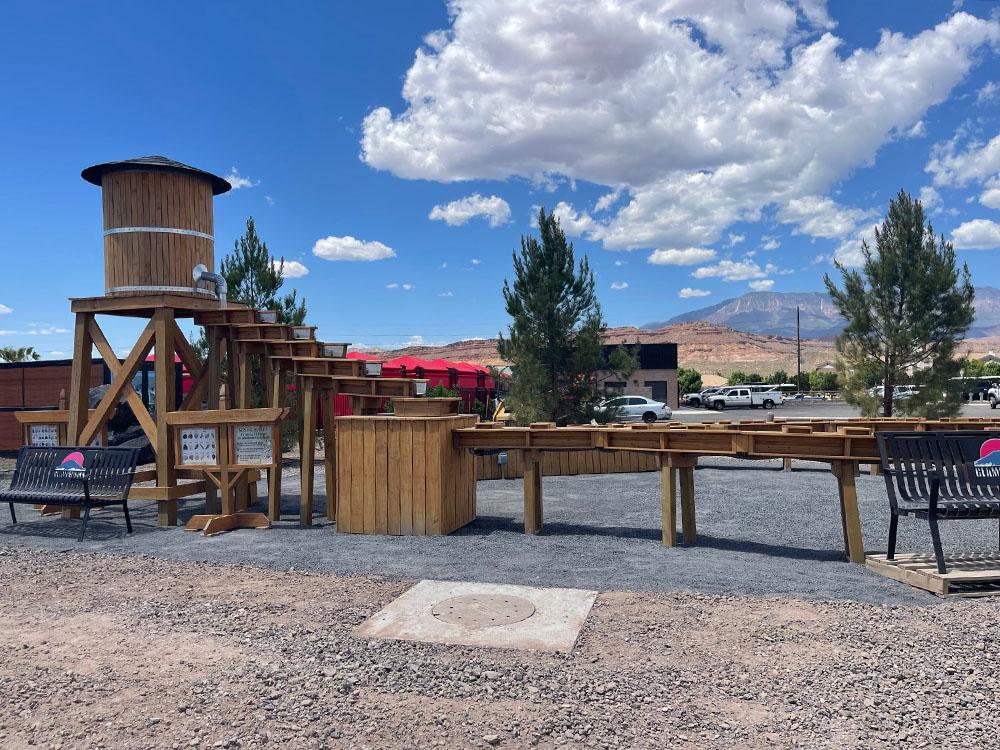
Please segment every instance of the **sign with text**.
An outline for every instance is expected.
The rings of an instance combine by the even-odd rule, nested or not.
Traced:
[[[273,463],[272,426],[252,424],[250,425],[236,425],[234,431],[235,465],[269,465]]]
[[[218,464],[217,445],[217,430],[213,427],[185,427],[180,430],[181,465],[214,465]]]
[[[29,444],[33,446],[46,447],[53,447],[58,446],[58,426],[55,424],[31,424],[29,432]]]

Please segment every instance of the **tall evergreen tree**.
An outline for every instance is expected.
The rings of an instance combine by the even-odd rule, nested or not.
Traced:
[[[959,340],[972,323],[974,290],[968,268],[964,264],[959,272],[953,246],[942,237],[936,239],[930,222],[926,222],[921,202],[902,190],[891,203],[880,229],[876,227],[874,252],[865,241],[862,245],[864,261],[860,270],[850,270],[837,262],[844,286],[841,290],[827,274],[824,283],[848,325],[837,340],[838,362],[847,401],[860,406],[865,414],[891,416],[894,411],[929,417],[939,417],[958,413],[961,398],[951,379],[959,373],[961,364],[953,357]],[[894,386],[909,381],[918,387],[920,393],[903,401],[893,401]],[[869,395],[868,386],[874,380],[884,387],[880,396]]]
[[[277,259],[271,255],[265,242],[260,239],[256,231],[253,218],[249,216],[245,234],[234,242],[233,253],[222,260],[220,273],[226,278],[231,299],[257,309],[276,309],[280,322],[293,325],[302,325],[306,314],[305,298],[298,300],[296,291],[278,298],[278,292],[284,284],[284,257]]]
[[[0,361],[11,363],[16,363],[40,360],[40,356],[31,346],[25,347],[16,347],[4,346],[0,348]]]
[[[502,357],[512,364],[513,378],[507,401],[509,410],[521,422],[554,421],[560,424],[585,422],[602,415],[598,405],[601,395],[595,373],[612,369],[628,374],[635,369],[635,356],[619,346],[610,365],[605,363],[602,340],[606,327],[596,295],[594,277],[585,256],[577,267],[572,243],[568,243],[557,219],[542,209],[539,213],[539,238],[522,235],[520,254],[513,252],[514,282],[504,281],[503,294],[511,322],[507,336],[500,334],[498,348]]]

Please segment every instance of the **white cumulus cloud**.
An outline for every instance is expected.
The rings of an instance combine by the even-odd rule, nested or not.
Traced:
[[[623,290],[629,288],[628,282],[620,282],[616,281],[611,283],[610,289],[615,290]]]
[[[747,257],[737,261],[724,259],[713,265],[700,267],[690,274],[696,279],[715,278],[720,278],[726,281],[744,281],[752,279],[762,279],[767,275],[778,270],[774,265],[768,264],[762,269],[752,258]]]
[[[0,314],[9,314],[13,313],[13,308],[3,304],[0,304]]]
[[[673,249],[657,249],[648,256],[647,262],[656,265],[694,265],[712,260],[717,256],[715,250],[708,248],[693,248]]]
[[[239,174],[237,168],[233,166],[229,175],[226,175],[224,178],[231,186],[233,190],[244,188],[249,188],[254,187],[260,184],[259,180],[255,181]]]
[[[764,291],[768,291],[774,287],[774,279],[760,279],[760,280],[749,281],[749,286],[752,290],[760,292]]]
[[[396,254],[393,249],[378,241],[363,241],[348,235],[339,237],[333,235],[317,240],[312,249],[314,255],[325,260],[336,261],[373,261],[395,257]]]
[[[985,219],[975,219],[962,224],[953,231],[951,238],[956,248],[961,249],[993,249],[1000,248],[1000,223]]]
[[[601,2],[510,0],[457,0],[451,4],[450,27],[428,36],[404,78],[402,112],[376,106],[364,120],[360,156],[370,166],[406,178],[445,182],[521,177],[543,185],[554,180],[585,181],[623,192],[621,206],[609,197],[600,199],[594,211],[610,210],[601,220],[576,210],[564,226],[614,249],[703,246],[719,241],[736,221],[757,221],[767,206],[785,206],[800,196],[822,196],[861,165],[873,163],[882,145],[913,129],[931,107],[946,100],[975,64],[989,58],[981,50],[1000,41],[1000,22],[957,11],[935,26],[911,35],[883,30],[874,46],[850,50],[836,34],[822,2],[716,0],[608,0]]]
[[[684,287],[678,291],[678,296],[683,299],[705,297],[711,295],[710,291],[702,289],[689,287]]]
[[[305,276],[309,273],[309,269],[305,265],[298,261],[285,259],[282,266],[282,260],[273,260],[273,266],[276,270],[281,266],[284,278],[300,278]]]
[[[483,217],[491,227],[498,227],[510,221],[511,211],[509,204],[503,199],[495,195],[485,197],[476,193],[469,196],[444,204],[434,206],[428,215],[431,220],[442,220],[450,226],[458,226],[463,225],[475,217]]]
[[[872,212],[841,206],[828,197],[814,195],[793,198],[780,208],[777,216],[781,222],[796,225],[796,232],[822,238],[838,238],[849,234],[863,218],[869,216]]]

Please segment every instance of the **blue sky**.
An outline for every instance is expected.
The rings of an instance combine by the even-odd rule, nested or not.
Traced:
[[[492,336],[506,323],[500,289],[514,250],[538,206],[557,209],[579,252],[590,256],[608,323],[639,325],[753,290],[817,291],[834,255],[848,263],[900,187],[925,198],[935,229],[954,239],[977,284],[1000,284],[995,266],[1000,235],[1000,26],[994,2],[787,2],[764,0],[755,11],[685,0],[621,5],[549,2],[539,15],[528,0],[367,3],[68,4],[60,8],[25,2],[5,5],[0,130],[3,272],[0,288],[0,345],[33,345],[46,357],[70,356],[68,297],[102,294],[100,191],[78,177],[82,167],[103,161],[157,153],[223,175],[238,175],[242,186],[216,199],[216,257],[228,252],[250,214],[272,251],[309,271],[288,281],[303,293],[322,337],[384,347]],[[126,347],[137,326],[131,321],[111,321],[105,325],[115,347]]]

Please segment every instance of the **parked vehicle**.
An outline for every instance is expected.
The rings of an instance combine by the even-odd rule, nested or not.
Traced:
[[[912,385],[898,385],[894,386],[892,399],[895,401],[904,400],[918,393],[918,389]],[[884,393],[884,386],[876,386],[869,390],[869,394],[881,400]]]
[[[783,403],[783,394],[778,390],[755,390],[753,386],[741,385],[723,389],[709,398],[708,405],[717,410],[739,407],[754,408],[759,406],[767,409],[771,409]]]
[[[672,416],[672,410],[666,404],[640,396],[618,396],[607,400],[602,404],[602,408],[613,409],[617,412],[615,418],[625,421],[636,421],[641,420],[646,423],[653,423],[659,420],[669,420]]]
[[[1000,401],[1000,384],[994,383],[989,389],[987,393],[991,410],[992,409],[996,409]]]
[[[704,389],[700,392],[685,394],[681,400],[686,404],[697,408],[707,404],[710,397],[724,388],[723,386],[712,386]]]

